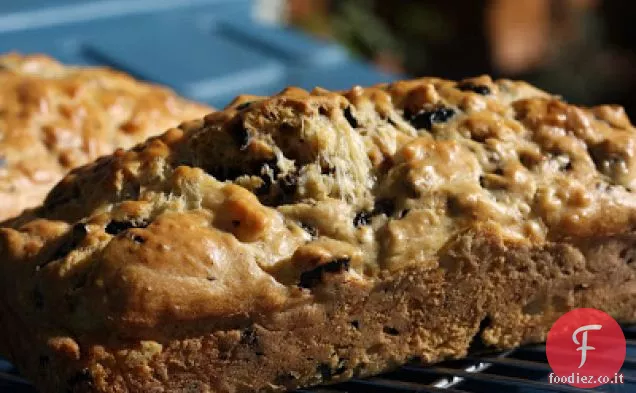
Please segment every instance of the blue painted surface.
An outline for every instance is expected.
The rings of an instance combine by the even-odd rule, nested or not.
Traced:
[[[205,34],[197,30],[185,27],[181,29],[152,25],[148,25],[143,30],[134,32],[135,39],[123,46],[120,40],[112,36],[97,37],[91,41],[89,48],[93,57],[115,66],[145,80],[150,80],[171,86],[183,94],[196,99],[209,99],[219,95],[236,94],[254,87],[272,84],[283,80],[285,72],[284,65],[276,59],[257,53],[218,36]],[[161,42],[161,46],[156,46],[154,42]]]
[[[238,43],[249,46],[252,50],[266,53],[279,58],[290,64],[317,67],[324,65],[344,64],[349,61],[346,52],[343,48],[307,36],[288,29],[260,24],[247,24],[243,21],[234,19],[226,19],[219,23],[218,33],[235,39]]]
[[[249,0],[26,0],[3,0],[0,4],[0,32],[18,31],[41,28],[49,26],[63,26],[79,22],[103,19],[114,19],[128,15],[155,13],[168,13],[191,9],[202,6],[218,6],[249,2]]]

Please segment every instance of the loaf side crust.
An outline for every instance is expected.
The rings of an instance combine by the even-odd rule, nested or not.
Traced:
[[[285,307],[279,313],[238,320],[232,328],[162,340],[125,341],[106,332],[98,337],[70,337],[39,333],[32,325],[19,325],[20,313],[12,313],[6,332],[19,340],[11,340],[20,368],[35,379],[42,392],[230,392],[279,391],[318,384],[328,384],[378,374],[408,362],[429,363],[465,356],[470,346],[479,343],[505,349],[527,343],[544,341],[551,324],[567,310],[578,307],[591,307],[605,310],[622,321],[636,321],[634,294],[636,290],[635,270],[626,260],[625,250],[633,251],[636,234],[596,240],[580,248],[566,243],[550,244],[541,249],[506,245],[481,233],[471,233],[461,238],[463,256],[444,272],[412,267],[371,284],[338,275],[328,278],[324,284],[303,302]]]

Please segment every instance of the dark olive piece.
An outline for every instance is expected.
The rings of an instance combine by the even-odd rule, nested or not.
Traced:
[[[241,118],[237,117],[234,121],[234,124],[230,126],[230,134],[234,140],[237,145],[238,145],[240,150],[245,150],[249,144],[250,140],[250,135],[245,127]]]
[[[395,202],[389,199],[380,199],[375,202],[373,210],[371,212],[365,211],[358,212],[355,216],[353,220],[353,224],[356,228],[364,225],[368,225],[371,221],[372,217],[377,215],[384,214],[388,217],[392,216],[395,210]],[[409,212],[406,210],[400,218],[401,218]]]
[[[132,240],[136,243],[140,244],[144,244],[146,240],[144,237],[135,234],[134,236],[133,234]]]
[[[426,111],[420,111],[416,113],[412,113],[409,109],[404,111],[404,118],[411,123],[411,125],[417,129],[425,129],[430,131],[434,123],[442,123],[447,121],[455,115],[455,110],[447,107],[441,107],[434,110]]]
[[[479,85],[475,84],[472,82],[462,82],[457,85],[458,89],[462,91],[471,91],[481,95],[487,95],[491,94],[491,91],[489,87],[485,85]]]
[[[395,202],[390,199],[380,199],[375,202],[374,208],[372,214],[375,215],[380,214],[384,214],[388,217],[392,216],[395,210]]]
[[[282,192],[287,196],[295,194],[297,186],[298,179],[296,173],[288,173],[280,179],[278,184]]]
[[[348,107],[344,109],[344,115],[347,120],[352,128],[358,128],[359,124],[357,120],[353,115],[352,113],[351,106],[348,106]]]
[[[383,329],[383,332],[388,335],[395,336],[399,335],[399,331],[396,329],[392,327],[385,326]]]
[[[322,282],[324,274],[329,273],[341,273],[349,270],[350,261],[350,257],[345,257],[336,259],[333,261],[301,274],[300,279],[299,286],[303,288],[312,288]]]
[[[129,229],[134,228],[145,228],[149,224],[145,223],[136,224],[130,221],[118,221],[114,220],[109,222],[105,228],[105,232],[114,236],[115,236]]]
[[[354,226],[357,227],[361,226],[368,225],[371,221],[372,216],[370,212],[363,211],[356,214],[353,221]]]
[[[302,229],[306,232],[312,237],[316,237],[318,233],[316,228],[308,224],[301,222],[300,221],[300,225]]]
[[[236,110],[240,111],[245,109],[249,107],[253,102],[254,101],[248,101],[241,104],[236,107]]]

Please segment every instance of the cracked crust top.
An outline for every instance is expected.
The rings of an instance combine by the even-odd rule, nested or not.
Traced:
[[[271,98],[240,96],[224,110],[184,124],[127,151],[122,150],[73,171],[55,187],[41,207],[24,214],[0,232],[1,284],[20,306],[69,335],[111,332],[119,337],[144,338],[186,335],[189,330],[211,329],[309,300],[309,291],[327,274],[345,274],[351,285],[368,286],[377,277],[414,265],[435,269],[444,250],[461,234],[474,229],[507,243],[532,246],[559,240],[609,236],[629,232],[636,220],[635,131],[620,106],[579,108],[521,82],[494,81],[485,76],[458,82],[428,78],[336,92],[289,89]]]
[[[72,168],[85,164],[120,147],[128,148],[163,130],[187,120],[199,118],[210,112],[210,108],[182,99],[168,89],[140,82],[125,74],[108,69],[65,66],[44,55],[22,55],[13,53],[0,56],[0,171],[0,220],[15,216],[23,210],[40,204],[49,190]]]

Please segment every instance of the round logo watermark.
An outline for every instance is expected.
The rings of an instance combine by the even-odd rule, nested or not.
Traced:
[[[622,377],[619,373],[626,356],[626,343],[624,335],[620,326],[611,316],[599,310],[590,308],[579,308],[566,313],[555,322],[548,334],[546,346],[547,359],[553,371],[549,377],[551,383],[566,384],[581,388],[592,388],[611,383],[622,383]]]

